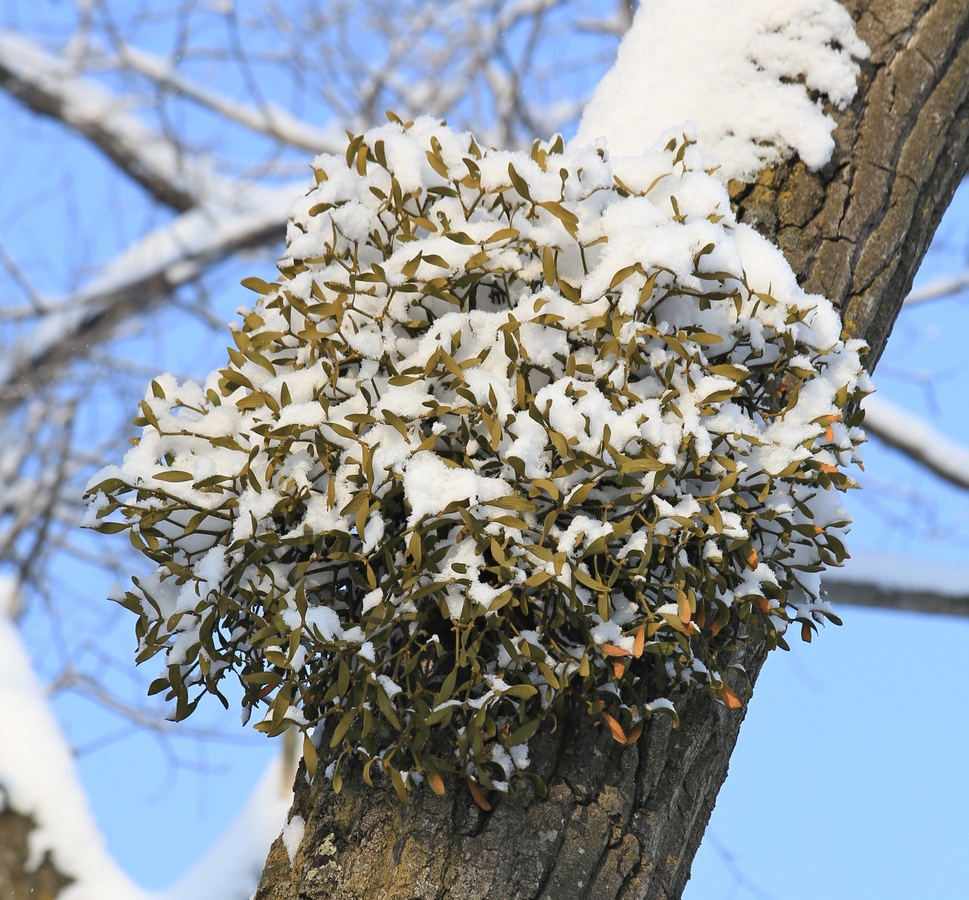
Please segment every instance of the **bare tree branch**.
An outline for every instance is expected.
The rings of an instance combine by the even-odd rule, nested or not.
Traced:
[[[275,139],[290,146],[317,154],[323,152],[341,152],[345,144],[345,135],[341,129],[323,129],[314,127],[274,104],[263,103],[256,107],[242,103],[201,85],[177,72],[168,62],[130,46],[124,46],[119,53],[119,62],[150,79],[160,87],[180,94],[228,120],[244,126],[252,131]]]
[[[943,299],[959,293],[969,287],[969,268],[965,268],[955,274],[937,278],[923,287],[909,293],[904,302],[904,307],[909,307],[936,299]]]

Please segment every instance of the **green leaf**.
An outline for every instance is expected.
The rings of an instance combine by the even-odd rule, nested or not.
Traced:
[[[429,163],[436,173],[443,178],[448,179],[450,174],[448,169],[439,153],[428,150],[426,153],[426,157]]]
[[[378,682],[377,691],[377,699],[379,708],[387,720],[398,732],[402,730],[400,721],[393,707],[392,702],[385,692],[382,685]]]
[[[167,470],[155,474],[151,477],[159,481],[176,483],[189,481],[193,480],[194,476],[188,472],[177,470]]]
[[[409,805],[409,798],[406,787],[400,772],[393,766],[389,766],[389,772],[393,786],[402,804]]]
[[[613,277],[609,286],[609,290],[613,290],[621,283],[635,273],[645,274],[642,265],[638,262],[631,265],[628,265],[620,269]]]
[[[486,505],[517,512],[527,513],[536,511],[538,507],[535,503],[518,495],[512,494],[482,502]]]
[[[484,243],[489,244],[501,241],[512,240],[517,239],[520,235],[519,229],[509,227],[500,229],[487,238]]]
[[[308,734],[304,734],[303,739],[303,757],[309,778],[314,779],[318,764],[318,757],[316,748]]]
[[[107,534],[116,534],[129,528],[130,526],[126,523],[110,521],[101,521],[93,528],[100,533]]]
[[[546,201],[538,203],[538,206],[544,209],[560,220],[572,238],[576,237],[579,218],[572,212],[565,207],[558,201]]]
[[[457,669],[453,667],[446,677],[438,694],[435,700],[434,706],[438,707],[442,704],[450,700],[455,688],[457,679]]]
[[[242,286],[261,295],[265,295],[270,293],[279,287],[278,283],[269,283],[258,277],[248,277],[241,280]]]
[[[531,198],[527,182],[516,171],[512,163],[508,163],[508,171],[512,184],[519,195],[531,203]]]
[[[528,684],[517,684],[507,689],[502,692],[504,696],[510,696],[522,699],[528,699],[538,693],[538,689],[534,685]]]
[[[358,714],[358,709],[351,709],[345,713],[336,727],[330,741],[329,745],[331,749],[337,747],[347,734],[352,726]]]
[[[541,718],[536,718],[526,722],[510,734],[508,738],[504,741],[504,746],[508,748],[517,746],[530,740],[537,732],[541,724]]]

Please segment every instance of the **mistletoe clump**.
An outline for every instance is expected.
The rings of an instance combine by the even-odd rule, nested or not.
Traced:
[[[725,682],[740,634],[779,644],[794,620],[807,636],[830,611],[819,597],[819,571],[843,561],[846,518],[837,491],[852,485],[843,468],[858,458],[857,402],[868,389],[856,341],[841,341],[839,318],[825,299],[803,294],[779,252],[732,218],[724,188],[702,170],[688,139],[635,159],[611,160],[603,149],[536,143],[530,154],[482,150],[471,137],[426,118],[353,136],[344,157],[323,155],[314,162],[316,185],[293,211],[277,282],[245,281],[260,296],[235,329],[227,365],[201,385],[158,377],[141,406],[140,437],[121,465],[104,470],[91,484],[89,523],[106,532],[124,531],[157,568],[117,599],[138,617],[139,662],[164,653],[165,671],[150,688],[174,700],[177,719],[189,714],[231,674],[241,681],[245,715],[260,707],[259,729],[273,734],[298,726],[311,775],[325,746],[335,788],[348,756],[389,775],[402,798],[421,777],[441,792],[446,771],[502,792],[528,765],[528,741],[545,721],[582,702],[625,744],[635,741],[650,713],[674,712],[677,694],[699,684],[733,707],[741,702]]]

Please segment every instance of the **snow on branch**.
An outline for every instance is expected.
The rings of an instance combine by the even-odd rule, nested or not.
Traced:
[[[0,88],[35,112],[51,117],[88,139],[158,201],[179,211],[188,210],[204,199],[231,195],[218,178],[205,167],[188,159],[176,144],[132,115],[127,109],[130,99],[118,98],[100,84],[81,75],[72,67],[21,35],[0,30]]]
[[[836,604],[857,605],[893,610],[969,617],[969,566],[911,559],[892,554],[866,552],[856,553],[844,568],[829,570],[824,576],[823,587],[826,598]]]
[[[958,596],[937,593],[926,589],[893,589],[870,583],[839,579],[823,583],[827,599],[836,604],[855,605],[901,611],[969,617],[969,594]]]
[[[274,104],[264,103],[257,107],[239,102],[199,84],[176,71],[167,61],[126,45],[119,53],[120,62],[166,89],[172,90],[206,108],[257,133],[269,136],[293,147],[316,153],[337,151],[346,141],[342,130],[316,128]]]
[[[292,803],[291,776],[284,791],[282,787],[287,773],[284,755],[280,753],[268,767],[243,808],[205,854],[179,881],[157,895],[156,900],[209,900],[215,898],[242,900],[249,898],[258,883],[269,847],[280,832]]]
[[[0,611],[0,720],[5,724],[0,730],[0,783],[8,805],[22,814],[32,816],[38,826],[31,834],[29,865],[38,863],[49,851],[58,869],[75,880],[60,896],[65,900],[99,897],[105,900],[147,900],[147,896],[118,868],[106,849],[104,838],[93,817],[79,780],[70,749],[51,711],[16,629],[4,613]],[[8,582],[0,582],[0,591],[6,590]]]
[[[953,275],[938,278],[930,282],[921,288],[911,291],[904,301],[904,306],[909,307],[929,301],[946,298],[962,292],[969,287],[969,268],[965,268]]]
[[[173,292],[177,288],[198,278],[208,265],[241,250],[265,246],[281,241],[292,198],[301,192],[289,184],[271,192],[259,192],[246,212],[205,205],[186,213],[132,245],[109,264],[89,287],[53,305],[31,334],[11,349],[0,363],[0,410],[18,401],[22,383],[32,384],[47,377],[49,370],[86,351],[92,343],[102,343],[119,324]]]
[[[698,143],[722,180],[745,179],[794,150],[809,168],[816,169],[829,160],[833,147],[834,120],[824,110],[819,94],[841,108],[855,95],[858,60],[868,57],[868,48],[855,34],[852,19],[841,3],[825,0],[783,4],[772,0],[752,0],[733,6],[726,16],[720,0],[695,0],[691,3],[657,2],[640,5],[614,67],[600,82],[579,126],[577,140],[584,143],[605,135],[613,153],[635,154],[659,140],[667,129],[689,122],[696,125]],[[710,60],[710,64],[684,64],[684,43],[689,45],[691,61]],[[682,35],[683,41],[656,41],[654,35]],[[629,86],[636,84],[634,101]]]
[[[58,897],[64,900],[197,900],[212,897],[235,900],[249,897],[256,886],[268,846],[279,832],[292,799],[290,791],[281,789],[285,764],[281,754],[272,762],[242,810],[196,865],[169,889],[156,893],[143,891],[122,871],[107,850],[103,834],[93,816],[75,766],[72,751],[55,718],[18,633],[6,612],[14,588],[10,580],[0,580],[0,719],[5,725],[0,731],[0,803],[34,819],[38,826],[31,832],[29,866],[37,863],[49,852],[58,870],[74,880]]]
[[[959,487],[969,489],[969,449],[945,437],[924,420],[880,397],[871,395],[864,402],[866,431],[890,446],[900,451],[941,478]]]

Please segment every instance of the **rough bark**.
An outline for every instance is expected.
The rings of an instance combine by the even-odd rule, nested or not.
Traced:
[[[372,790],[353,772],[337,796],[322,778],[309,787],[300,768],[293,813],[306,821],[304,838],[292,865],[281,840],[274,843],[256,900],[307,898],[334,900],[505,900],[540,897],[555,900],[646,896],[650,885],[664,885],[657,898],[678,897],[685,885],[692,856],[704,830],[725,772],[743,716],[698,693],[684,709],[677,729],[668,716],[654,716],[637,745],[625,750],[577,709],[555,734],[544,733],[529,743],[538,773],[549,786],[548,797],[539,800],[529,782],[520,780],[516,797],[497,800],[491,812],[481,811],[462,782],[451,779],[445,798],[420,790],[409,807],[402,807],[389,783],[378,780]],[[765,654],[760,644],[750,644],[744,664],[755,678]],[[742,675],[732,685],[738,694],[744,691]]]
[[[0,800],[0,900],[52,900],[73,881],[59,872],[47,853],[37,867],[28,867],[29,855],[29,835],[35,826],[33,819],[4,806]]]
[[[966,169],[969,132],[969,8],[963,0],[850,0],[844,3],[856,20],[858,33],[871,49],[870,58],[863,63],[856,100],[845,112],[832,111],[837,123],[835,156],[821,171],[810,172],[799,162],[768,169],[751,185],[730,185],[741,217],[781,246],[806,289],[826,295],[841,308],[847,333],[865,338],[871,347],[868,368],[874,368],[936,227]]]
[[[305,835],[292,864],[280,840],[273,847],[255,900],[524,900],[528,898],[614,900],[679,898],[728,765],[745,710],[730,711],[699,693],[682,705],[680,727],[672,731],[667,721],[654,716],[637,746],[623,750],[576,712],[559,732],[533,745],[533,759],[549,786],[548,798],[539,801],[524,785],[517,798],[498,801],[490,813],[480,812],[463,786],[452,782],[444,799],[419,791],[411,807],[402,808],[388,784],[369,789],[355,776],[346,778],[338,796],[320,779],[311,787],[298,775],[294,812],[306,821]],[[869,367],[877,362],[916,270],[965,169],[969,131],[969,7],[964,0],[848,0],[859,33],[873,51],[863,66],[856,101],[845,111],[835,111],[837,149],[831,163],[812,173],[796,160],[765,171],[753,185],[730,185],[739,216],[781,245],[806,289],[827,295],[842,309],[847,333],[869,341]],[[763,645],[747,645],[744,664],[753,683],[767,654]]]

